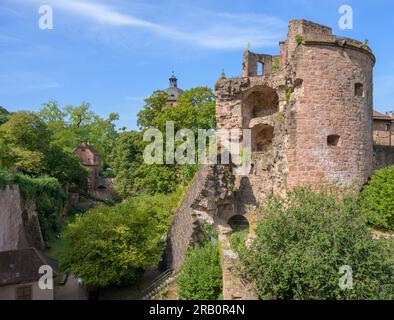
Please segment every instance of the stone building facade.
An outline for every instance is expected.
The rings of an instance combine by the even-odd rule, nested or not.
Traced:
[[[89,172],[87,190],[90,195],[94,198],[101,200],[108,200],[112,199],[112,195],[113,189],[114,179],[101,177],[99,173],[103,170],[100,164],[100,154],[91,146],[87,143],[83,141],[73,152],[80,158],[82,165],[86,167]]]
[[[383,114],[377,111],[373,111],[373,139],[375,145],[388,146],[394,146],[394,113]]]

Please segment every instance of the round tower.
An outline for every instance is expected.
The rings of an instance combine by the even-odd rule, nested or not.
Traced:
[[[293,90],[291,99],[294,103],[294,124],[289,132],[288,155],[288,176],[287,183],[289,187],[305,183],[310,184],[334,183],[344,186],[355,184],[360,185],[366,181],[372,172],[373,164],[372,124],[373,118],[373,69],[375,62],[375,58],[370,49],[362,43],[351,39],[341,38],[332,35],[330,28],[302,20],[290,21],[288,38],[286,42],[286,59],[291,71],[291,79]]]

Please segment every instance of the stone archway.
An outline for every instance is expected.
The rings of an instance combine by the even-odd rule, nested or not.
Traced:
[[[245,216],[243,215],[234,215],[228,220],[228,224],[234,232],[235,231],[240,231],[249,230],[249,222]]]
[[[247,91],[244,97],[243,102],[243,123],[244,127],[248,128],[251,120],[257,118],[269,116],[279,111],[279,97],[277,93],[273,88],[266,86],[256,86]]]

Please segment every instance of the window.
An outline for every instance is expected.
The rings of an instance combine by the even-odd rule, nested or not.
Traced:
[[[386,126],[386,131],[390,131],[390,124],[387,123]]]
[[[257,75],[260,76],[264,75],[264,64],[260,62],[258,62],[258,66]]]
[[[24,287],[20,287],[16,288],[16,300],[32,300],[32,290],[31,286],[26,286]]]
[[[327,145],[330,146],[338,146],[340,140],[340,136],[338,135],[331,135],[327,136]]]
[[[363,84],[359,83],[356,83],[355,86],[355,96],[362,97],[364,97],[364,91]]]

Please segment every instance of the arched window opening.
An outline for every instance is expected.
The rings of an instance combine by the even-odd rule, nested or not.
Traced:
[[[249,126],[250,120],[254,118],[263,117],[271,115],[279,111],[279,97],[276,91],[270,87],[262,86],[258,86],[253,89],[253,91],[248,93],[244,102],[244,114],[245,126]]]

